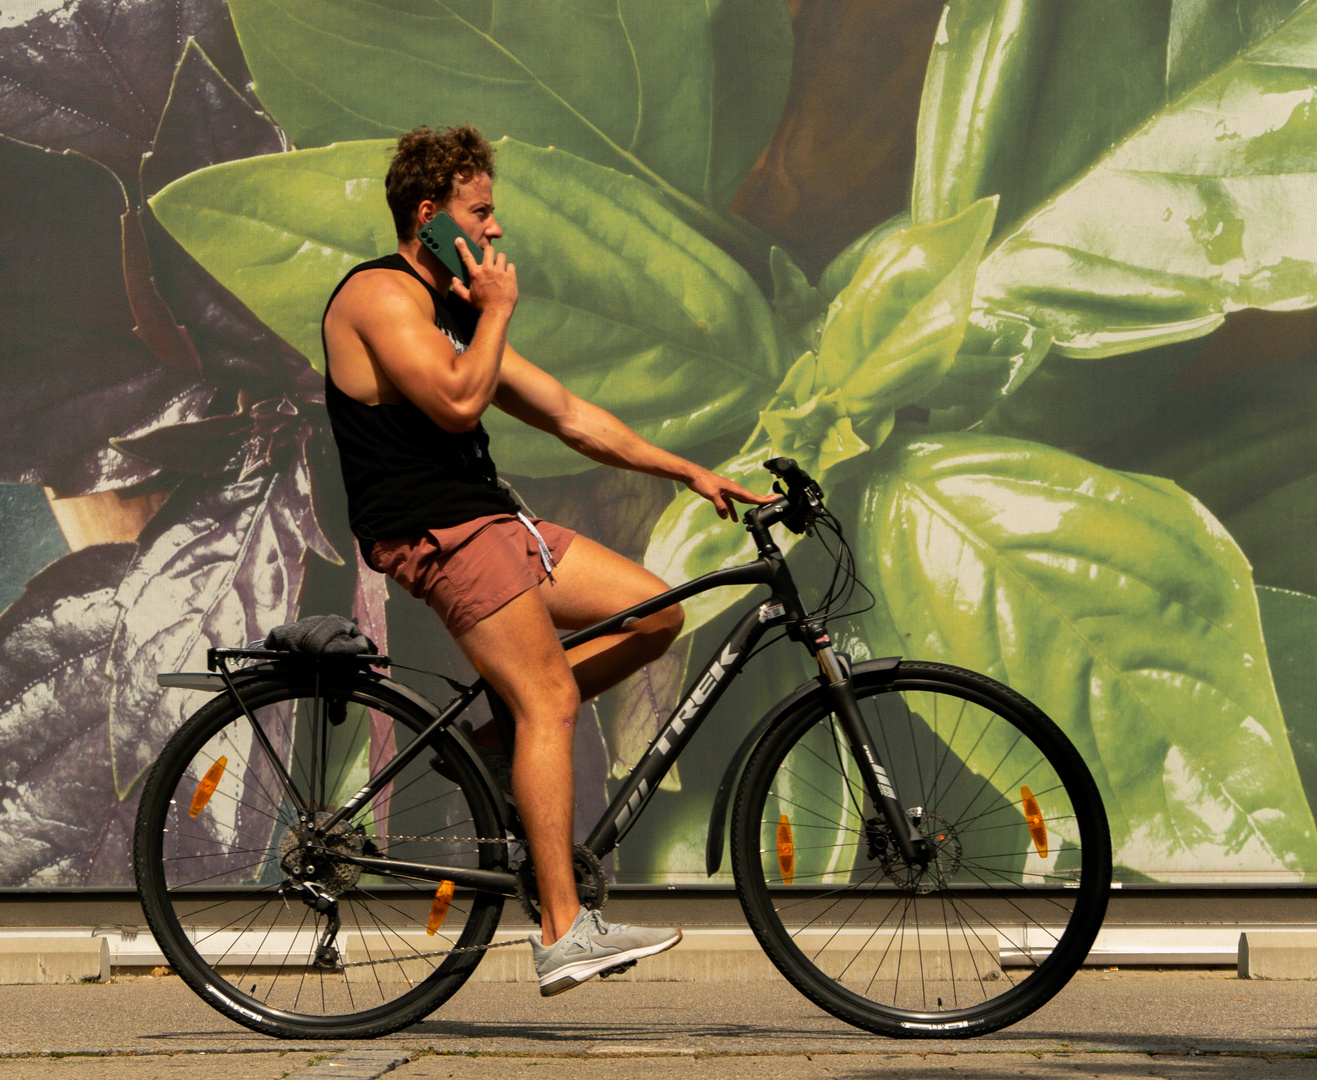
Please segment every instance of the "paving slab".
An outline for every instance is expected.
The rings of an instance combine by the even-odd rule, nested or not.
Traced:
[[[224,1018],[191,993],[178,977],[133,979],[103,984],[0,987],[0,1053],[133,1053],[319,1051],[397,1048],[428,1053],[538,1056],[688,1052],[695,1055],[868,1054],[951,1051],[1000,1052],[1188,1052],[1268,1054],[1317,1053],[1317,982],[1241,980],[1231,971],[1175,971],[1083,971],[1046,1007],[1010,1029],[977,1040],[897,1041],[857,1030],[823,1013],[786,984],[612,984],[595,981],[558,997],[542,999],[533,986],[514,983],[469,984],[435,1015],[405,1031],[381,1040],[346,1043],[266,1039]]]
[[[237,1055],[183,1052],[175,1054],[114,1056],[14,1057],[0,1059],[0,1080],[218,1080],[282,1080],[296,1076],[301,1069],[323,1055],[306,1052],[267,1051]]]
[[[1127,1080],[1309,1080],[1317,1074],[1314,1061],[1294,1059],[1127,1054],[994,1054],[972,1052],[964,1053],[827,1055],[807,1057],[797,1055],[650,1059],[643,1062],[644,1080],[882,1080],[981,1080],[1015,1078],[1034,1080],[1082,1080],[1089,1077]],[[598,1080],[633,1080],[638,1075],[636,1059],[597,1060],[528,1058],[524,1059],[488,1058],[459,1059],[433,1057],[421,1059],[395,1074],[398,1080]]]

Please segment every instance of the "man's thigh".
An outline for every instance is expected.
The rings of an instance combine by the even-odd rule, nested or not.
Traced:
[[[575,695],[575,682],[545,601],[537,589],[532,587],[482,619],[455,640],[480,675],[486,679],[519,716],[535,705],[555,702],[559,705]]]
[[[540,583],[539,591],[556,628],[570,630],[585,627],[668,590],[662,580],[634,562],[578,534],[554,569],[552,577]]]

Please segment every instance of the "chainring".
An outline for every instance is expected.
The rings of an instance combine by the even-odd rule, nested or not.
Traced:
[[[599,859],[585,845],[577,844],[573,846],[573,870],[576,881],[578,897],[582,907],[592,910],[602,910],[608,899],[608,886],[605,872]],[[516,870],[518,899],[527,915],[537,926],[541,923],[541,917],[537,885],[533,865],[528,854]]]

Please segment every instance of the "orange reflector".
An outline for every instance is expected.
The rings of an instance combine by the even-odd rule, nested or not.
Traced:
[[[196,818],[207,804],[217,787],[224,773],[227,763],[227,756],[221,756],[208,770],[198,786],[190,807],[190,817]]]
[[[426,929],[427,935],[434,936],[445,920],[454,894],[455,884],[452,880],[440,882],[436,891],[429,914]]]
[[[1037,802],[1028,786],[1021,786],[1021,793],[1022,806],[1027,825],[1040,858],[1046,859],[1048,855],[1048,836],[1042,813]]]
[[[792,884],[794,875],[794,846],[791,827],[788,816],[784,814],[779,817],[777,829],[777,856],[783,882],[787,884]]]

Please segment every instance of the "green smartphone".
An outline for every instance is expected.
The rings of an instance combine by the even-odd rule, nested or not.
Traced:
[[[469,237],[446,212],[439,211],[418,233],[418,239],[466,286],[470,286],[470,274],[455,245],[455,240],[460,237],[465,241],[473,256],[478,258],[475,247]]]

